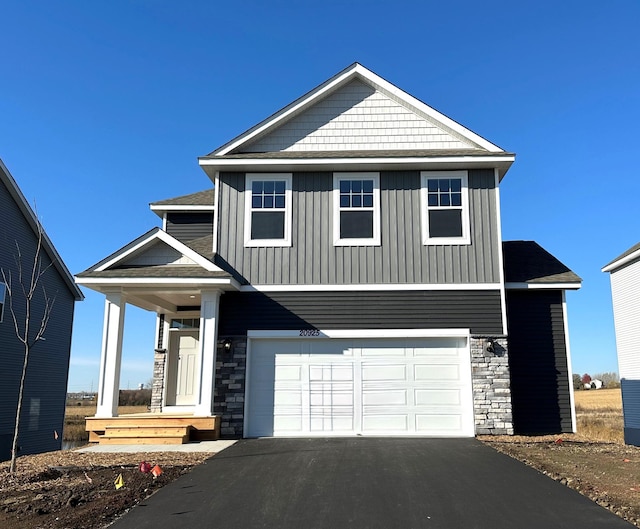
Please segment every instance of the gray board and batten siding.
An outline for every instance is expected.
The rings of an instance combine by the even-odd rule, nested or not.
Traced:
[[[38,342],[31,350],[23,398],[20,432],[18,442],[20,455],[58,450],[61,446],[66,396],[71,336],[75,297],[56,267],[52,266],[47,269],[40,283],[50,297],[55,297],[54,307],[45,334],[46,340]],[[5,306],[4,317],[0,327],[0,460],[8,460],[11,456],[10,450],[13,437],[20,379],[24,360],[24,345],[17,339],[9,307]],[[0,268],[11,272],[13,282],[18,276],[18,268],[14,259],[17,242],[26,267],[32,263],[37,243],[36,235],[2,181],[0,181]],[[44,295],[39,287],[32,306],[32,326],[39,326],[44,305]],[[24,323],[25,310],[19,287],[14,283],[15,302],[14,307],[19,322]],[[43,251],[43,267],[50,263],[48,255]]]
[[[468,170],[471,241],[470,245],[423,245],[421,229],[420,171],[393,171],[380,173],[381,246],[333,246],[333,176],[331,172],[293,172],[292,193],[292,247],[248,248],[244,246],[245,174],[224,172],[219,175],[219,202],[218,255],[248,283],[265,285],[276,284],[302,285],[335,284],[439,284],[500,283],[499,239],[494,170]]]
[[[562,290],[506,290],[507,318],[509,333],[509,364],[511,379],[511,394],[514,429],[515,434],[530,435],[562,433],[572,433],[571,394],[564,319]]]

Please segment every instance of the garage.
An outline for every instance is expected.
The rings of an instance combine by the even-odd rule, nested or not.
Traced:
[[[475,435],[468,341],[467,337],[389,338],[328,338],[322,333],[319,337],[301,338],[253,338],[249,340],[245,426],[245,437],[283,436],[384,435],[452,436],[466,437]]]

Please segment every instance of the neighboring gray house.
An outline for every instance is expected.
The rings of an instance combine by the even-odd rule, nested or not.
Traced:
[[[75,301],[83,300],[83,296],[47,235],[43,233],[42,246],[42,262],[44,266],[52,265],[42,277],[41,286],[45,287],[48,296],[55,297],[54,307],[43,340],[37,343],[31,351],[23,398],[18,456],[60,449],[64,419],[72,326]],[[6,167],[0,159],[0,268],[12,276],[15,309],[20,323],[24,324],[24,299],[18,282],[17,247],[22,255],[23,273],[31,274],[38,238],[38,222],[36,216]],[[24,357],[23,344],[18,341],[9,307],[9,301],[5,283],[0,274],[0,460],[10,460],[20,381]],[[32,325],[40,325],[44,296],[40,287],[32,305]]]
[[[199,161],[214,189],[151,204],[163,223],[77,276],[78,283],[106,294],[105,321],[97,415],[92,440],[117,440],[106,431],[115,424],[124,310],[128,303],[157,313],[152,411],[168,417],[220,417],[222,434],[230,436],[369,435],[473,436],[479,434],[574,432],[575,428],[564,290],[580,288],[581,279],[533,241],[501,242],[499,185],[516,157],[440,113],[356,63]]]
[[[640,446],[640,242],[629,249],[605,266],[601,271],[610,273],[619,374],[621,380],[625,443]]]

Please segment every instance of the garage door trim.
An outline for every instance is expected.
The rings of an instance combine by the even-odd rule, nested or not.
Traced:
[[[252,371],[251,367],[252,353],[252,341],[257,339],[261,342],[276,341],[285,341],[289,339],[314,341],[314,339],[324,340],[333,338],[352,339],[384,339],[457,338],[466,338],[466,350],[469,351],[470,341],[470,331],[466,329],[404,329],[336,330],[324,330],[304,329],[302,330],[292,330],[274,331],[254,330],[248,331],[247,340],[247,361],[244,412],[244,432],[251,432],[251,424],[250,407],[252,400]],[[467,417],[461,436],[472,436],[476,433],[473,418],[473,409],[471,363],[463,361],[460,366],[465,372],[461,379],[468,382],[467,398],[463,409],[467,411]]]

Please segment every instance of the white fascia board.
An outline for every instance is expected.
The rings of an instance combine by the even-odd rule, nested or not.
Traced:
[[[319,98],[345,82],[350,78],[354,76],[355,67],[360,66],[355,63],[336,75],[303,96],[297,99],[273,115],[234,139],[214,152],[213,154],[219,156],[227,154],[243,144],[249,142],[254,138],[270,128],[276,127],[281,122],[290,116],[297,113],[303,108],[310,105]]]
[[[463,290],[499,290],[502,286],[498,283],[438,284],[390,284],[353,284],[341,285],[337,284],[315,285],[304,284],[298,285],[244,285],[240,287],[240,292],[328,292],[347,291],[351,292],[368,291],[427,291],[431,290],[436,291]]]
[[[344,70],[274,114],[251,129],[231,141],[212,153],[215,156],[221,156],[229,153],[243,144],[247,143],[270,128],[276,128],[278,124],[299,112],[305,107],[311,106],[315,101],[353,79],[359,78],[376,88],[391,94],[403,102],[414,107],[437,123],[442,124],[469,141],[490,152],[505,152],[501,148],[485,139],[392,84],[360,64],[355,63]]]
[[[372,170],[386,166],[410,167],[423,168],[428,171],[428,166],[441,165],[443,169],[456,164],[461,168],[490,167],[503,166],[505,172],[515,160],[515,155],[503,156],[470,156],[463,155],[435,157],[373,157],[291,158],[225,158],[207,157],[199,159],[199,164],[204,167],[209,167],[215,169],[242,169],[258,166],[268,170],[282,169],[289,170],[288,168],[325,166],[336,170],[345,169],[353,171],[353,167]]]
[[[111,278],[89,277],[76,277],[76,283],[90,287],[101,287],[105,289],[121,286],[137,286],[146,287],[150,286],[175,287],[221,286],[229,285],[237,291],[240,287],[237,281],[231,278]]]
[[[419,100],[367,69],[361,65],[357,64],[355,69],[364,79],[368,80],[396,97],[400,100],[412,106],[432,119],[450,129],[469,141],[490,152],[505,152],[501,148],[485,139]]]
[[[601,269],[602,272],[610,272],[615,270],[620,267],[633,261],[640,258],[640,248],[625,257],[615,261],[606,266]]]
[[[121,262],[127,258],[150,244],[156,240],[161,240],[180,253],[187,257],[206,270],[213,272],[221,272],[222,270],[210,261],[167,233],[163,230],[157,229],[146,236],[136,241],[130,246],[115,254],[112,259],[103,262],[93,271],[104,271]]]
[[[294,339],[306,338],[311,340],[321,338],[419,338],[442,337],[463,337],[468,338],[470,335],[470,329],[362,329],[346,330],[318,329],[318,335],[314,336],[305,335],[301,336],[300,331],[308,329],[301,329],[299,330],[248,330],[247,335],[249,339]]]
[[[155,212],[160,211],[160,212],[169,211],[214,211],[214,205],[166,205],[162,206],[152,205],[151,204],[150,209]]]
[[[534,290],[539,289],[562,290],[577,290],[581,288],[582,284],[581,282],[575,283],[562,282],[554,283],[553,282],[547,283],[537,283],[515,282],[507,282],[504,287],[508,290]]]

